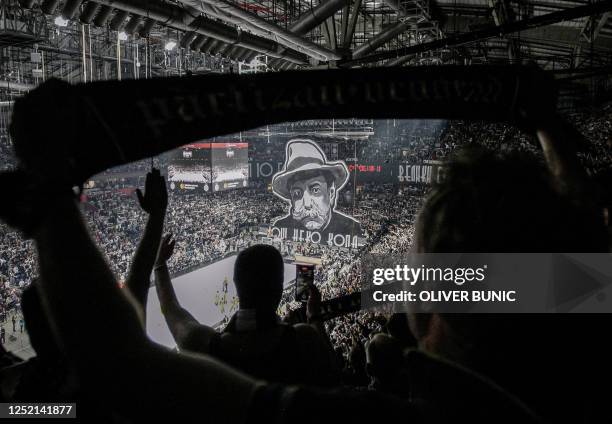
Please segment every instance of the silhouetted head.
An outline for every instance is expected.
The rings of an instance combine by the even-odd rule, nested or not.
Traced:
[[[234,266],[234,281],[238,295],[241,309],[255,309],[263,311],[268,310],[276,311],[282,296],[284,277],[284,263],[280,252],[275,248],[269,245],[259,244],[250,247],[240,252]]]
[[[365,372],[366,360],[366,356],[365,349],[361,341],[357,341],[352,347],[349,356],[349,363],[352,369],[357,373],[361,374]]]
[[[393,313],[388,319],[385,325],[387,334],[396,340],[402,348],[413,348],[417,346],[417,341],[408,326],[406,314],[402,313]]]
[[[403,357],[400,343],[392,337],[381,333],[374,336],[366,345],[366,368],[368,375],[382,385],[392,384],[402,368]]]
[[[606,237],[601,216],[594,211],[582,209],[557,192],[547,171],[533,159],[522,155],[514,154],[503,157],[482,149],[466,149],[455,155],[449,164],[444,181],[432,189],[424,204],[417,221],[415,239],[417,251],[427,253],[484,252],[604,252],[607,248]]]
[[[505,252],[548,253],[605,252],[608,246],[601,211],[591,210],[559,193],[551,177],[541,164],[530,158],[514,154],[503,157],[486,150],[470,149],[458,153],[449,163],[445,180],[431,190],[416,221],[415,250],[420,253]],[[595,343],[602,338],[589,336],[597,333],[597,321],[608,322],[601,317],[578,319],[575,314],[545,314],[536,316],[525,314],[409,314],[410,327],[421,348],[460,363],[490,376],[512,390],[521,391],[529,401],[532,395],[536,404],[544,386],[548,390],[563,363],[572,362],[576,375],[590,375],[577,367],[589,362],[579,360],[579,353],[592,355],[595,349],[586,350],[579,344],[567,343],[567,336],[579,334],[582,339]],[[533,375],[532,365],[540,377],[525,385],[525,375]],[[568,371],[564,377],[570,378]]]

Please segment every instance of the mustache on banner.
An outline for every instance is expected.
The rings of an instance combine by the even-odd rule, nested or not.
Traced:
[[[234,133],[268,124],[307,119],[364,118],[473,119],[519,122],[523,109],[552,114],[556,104],[556,90],[554,81],[548,74],[534,67],[506,66],[424,66],[412,68],[391,68],[297,71],[248,75],[214,75],[161,78],[144,80],[104,81],[73,85],[57,80],[49,80],[14,103],[11,131],[17,157],[27,166],[76,185],[104,169],[156,155],[196,140]]]
[[[322,224],[327,216],[317,204],[313,204],[311,209],[307,209],[304,207],[300,207],[298,208],[294,207],[292,214],[293,218],[298,221],[302,221],[308,218],[314,218]]]

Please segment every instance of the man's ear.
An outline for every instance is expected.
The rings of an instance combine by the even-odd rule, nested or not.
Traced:
[[[424,313],[419,314],[413,313],[407,315],[408,322],[410,330],[412,334],[417,340],[419,342],[426,338],[429,333],[430,328],[430,324],[432,320],[432,314]]]

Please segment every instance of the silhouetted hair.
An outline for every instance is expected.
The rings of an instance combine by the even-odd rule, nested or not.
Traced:
[[[504,156],[480,149],[467,149],[459,152],[449,163],[445,180],[433,188],[426,200],[417,220],[415,242],[418,251],[428,253],[495,252],[500,253],[515,252],[538,253],[605,252],[607,247],[606,235],[601,213],[582,206],[577,201],[559,193],[546,169],[534,159],[516,153]],[[565,363],[572,362],[572,378],[594,374],[580,371],[576,364],[584,364],[583,356],[594,354],[579,344],[566,343],[568,335],[579,334],[583,340],[596,340],[601,337],[587,336],[596,333],[601,317],[574,319],[581,314],[564,315],[482,314],[438,314],[448,326],[448,331],[440,332],[441,337],[432,348],[436,354],[455,360],[492,378],[503,386],[533,397],[534,402],[541,402],[541,388],[535,381],[525,385],[525,375],[550,375],[536,380],[540,385],[553,380]],[[415,314],[412,318],[415,328],[433,328],[426,314]],[[581,387],[568,384],[562,387]],[[525,349],[533,345],[539,349]],[[528,365],[537,368],[535,372]],[[570,379],[569,370],[565,376]]]
[[[602,215],[582,208],[557,192],[546,170],[532,158],[514,153],[503,157],[486,150],[470,148],[461,151],[453,157],[448,166],[444,181],[433,188],[426,200],[417,220],[415,241],[419,251],[429,253],[484,252],[605,252],[607,247]]]
[[[240,303],[241,308],[246,308],[262,310],[276,310],[281,300],[284,278],[284,263],[280,252],[274,247],[262,244],[258,244],[250,247],[240,252],[234,266],[234,280]]]
[[[390,316],[385,324],[385,328],[388,335],[396,339],[402,348],[415,348],[418,342],[412,333],[409,327],[406,315],[402,313],[395,313]]]
[[[366,346],[367,369],[370,376],[379,378],[383,380],[391,378],[398,373],[402,367],[403,357],[400,343],[395,339],[388,335],[380,333],[373,336]]]

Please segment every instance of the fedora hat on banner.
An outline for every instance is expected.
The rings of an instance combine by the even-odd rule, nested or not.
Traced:
[[[278,173],[273,177],[272,184],[273,191],[280,196],[286,199],[291,199],[288,183],[291,177],[302,172],[310,172],[319,170],[330,173],[333,177],[336,189],[340,189],[348,180],[349,174],[345,164],[341,162],[328,162],[323,152],[315,143],[310,140],[302,139],[295,139],[288,142],[286,148],[286,159],[282,171]]]

